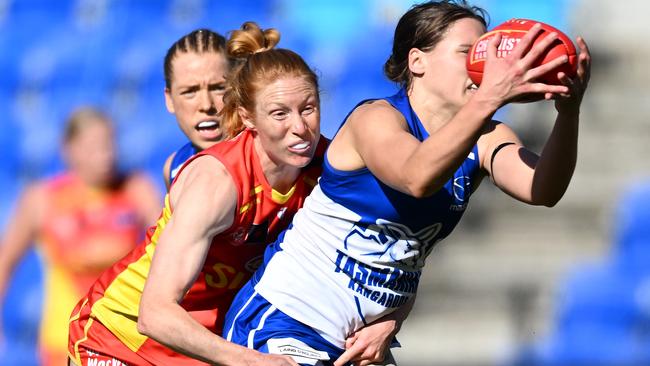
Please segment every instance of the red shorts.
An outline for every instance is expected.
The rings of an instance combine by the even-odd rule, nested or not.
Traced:
[[[100,365],[99,361],[107,361],[101,365],[112,366],[122,365],[145,366],[152,366],[153,364],[144,359],[127,347],[100,322],[94,319],[89,317],[84,312],[88,307],[84,302],[80,308],[79,304],[72,313],[80,315],[77,317],[73,317],[70,322],[68,345],[69,356],[77,366],[88,366],[90,361],[90,365]]]
[[[186,366],[207,366],[207,364],[175,352],[149,338],[137,352],[132,351],[107,328],[101,322],[90,316],[90,307],[84,302],[77,305],[70,320],[68,346],[69,356],[73,362],[79,366],[89,366],[88,361],[92,361],[91,365],[100,365],[111,366],[116,365],[145,366],[163,365]],[[95,360],[106,360],[105,364],[95,363]]]

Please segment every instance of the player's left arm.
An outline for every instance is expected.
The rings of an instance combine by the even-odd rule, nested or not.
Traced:
[[[540,156],[522,146],[521,142],[510,128],[502,124],[495,124],[492,130],[481,137],[479,141],[479,148],[483,143],[482,166],[499,188],[520,201],[535,205],[554,206],[565,193],[574,171],[576,162],[580,106],[589,81],[591,58],[586,44],[582,38],[577,38],[580,50],[577,75],[572,79],[563,73],[558,74],[559,80],[571,90],[568,94],[546,96],[555,99],[555,107],[558,113],[554,126]]]

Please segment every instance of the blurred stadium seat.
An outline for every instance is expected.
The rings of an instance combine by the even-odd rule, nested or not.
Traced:
[[[522,351],[515,365],[650,365],[650,183],[636,183],[625,191],[617,206],[611,256],[605,258],[603,263],[576,266],[566,278],[556,299],[557,306],[553,332],[546,340]]]
[[[40,268],[40,260],[35,250],[30,250],[16,268],[14,278],[7,291],[4,303],[2,317],[4,321],[2,330],[5,338],[4,350],[0,350],[0,365],[7,366],[33,366],[38,365],[38,353],[35,348],[38,337],[42,300],[42,272]]]

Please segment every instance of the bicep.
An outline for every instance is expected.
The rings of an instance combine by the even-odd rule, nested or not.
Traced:
[[[233,222],[237,195],[233,182],[229,175],[218,161],[210,157],[203,157],[195,160],[180,176],[170,193],[173,210],[171,217],[160,236],[153,257],[149,276],[145,288],[144,300],[146,295],[149,300],[179,302],[195,280],[201,269],[213,237],[228,228]]]

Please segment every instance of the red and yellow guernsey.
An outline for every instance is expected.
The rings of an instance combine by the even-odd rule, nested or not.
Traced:
[[[234,222],[228,229],[214,237],[201,272],[181,303],[182,307],[191,313],[197,312],[203,315],[197,320],[218,334],[222,331],[223,319],[236,293],[248,280],[262,261],[263,252],[267,244],[275,240],[281,231],[289,225],[293,217],[315,185],[320,175],[323,155],[327,142],[321,138],[312,162],[304,168],[292,188],[284,195],[273,190],[265,178],[255,151],[252,132],[245,130],[232,140],[222,142],[198,154],[187,162],[185,166],[198,156],[209,155],[219,159],[229,172],[237,188],[238,198]],[[138,308],[145,282],[160,234],[173,214],[168,195],[165,199],[165,205],[157,224],[149,229],[143,244],[137,247],[128,255],[102,274],[90,289],[86,297],[79,302],[70,319],[69,351],[71,358],[81,365],[83,356],[79,349],[90,350],[114,357],[131,365],[205,365],[200,362],[176,353],[137,331]],[[212,316],[206,317],[206,311],[212,312]]]
[[[95,188],[86,184],[77,175],[70,173],[63,173],[47,180],[44,184],[44,220],[37,241],[45,266],[45,292],[39,342],[42,362],[45,365],[60,365],[65,363],[67,358],[67,344],[68,316],[79,298],[83,296],[98,276],[107,268],[135,247],[142,238],[142,228],[145,224],[139,217],[136,203],[125,187],[125,180],[118,180],[114,186],[104,189]]]

